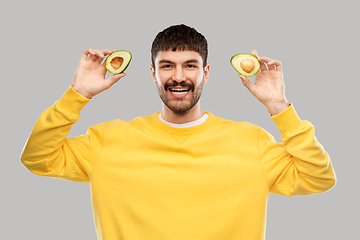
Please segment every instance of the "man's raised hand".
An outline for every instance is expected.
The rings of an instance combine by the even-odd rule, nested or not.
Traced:
[[[245,77],[241,75],[239,75],[244,85],[259,101],[265,105],[271,115],[275,115],[281,112],[287,108],[290,104],[285,97],[285,90],[281,62],[276,60],[271,59],[267,57],[258,57],[256,49],[251,52],[256,57],[257,57],[260,63],[260,70],[255,76],[255,84]]]
[[[74,90],[83,96],[89,99],[101,92],[109,88],[123,77],[127,75],[124,73],[118,74],[112,76],[107,79],[105,77],[107,71],[105,67],[105,63],[103,61],[105,57],[116,50],[112,51],[108,49],[100,50],[91,49],[87,49],[82,52],[82,55],[74,77],[73,85],[72,86]]]

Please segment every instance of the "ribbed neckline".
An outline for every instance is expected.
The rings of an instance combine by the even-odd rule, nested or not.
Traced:
[[[161,112],[157,112],[151,116],[151,119],[155,125],[164,131],[172,134],[183,135],[187,135],[197,133],[204,130],[208,127],[214,122],[215,118],[213,114],[209,112],[204,112],[208,114],[210,114],[209,115],[205,122],[195,126],[186,128],[179,128],[170,126],[163,122],[158,118],[158,114]]]
[[[181,124],[177,124],[168,122],[162,118],[161,113],[158,113],[158,118],[163,122],[170,126],[176,127],[179,128],[186,128],[194,126],[201,124],[205,122],[209,115],[210,114],[204,113],[204,114],[200,119],[190,122]]]

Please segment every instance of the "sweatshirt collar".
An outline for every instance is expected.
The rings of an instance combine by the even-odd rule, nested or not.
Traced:
[[[191,122],[179,124],[172,123],[167,121],[163,119],[161,113],[158,113],[158,118],[163,122],[170,126],[180,128],[186,128],[194,126],[201,124],[205,122],[209,115],[208,113],[204,113],[204,115],[199,119]]]
[[[151,118],[155,125],[164,131],[172,134],[185,135],[196,133],[197,133],[204,130],[211,125],[214,120],[215,117],[212,113],[208,112],[204,113],[208,114],[207,118],[203,123],[197,124],[199,125],[183,128],[176,127],[172,126],[169,126],[168,124],[161,121],[158,116],[160,112],[157,112],[151,116]]]

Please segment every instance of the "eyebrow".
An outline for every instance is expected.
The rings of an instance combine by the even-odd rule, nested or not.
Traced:
[[[175,63],[169,60],[163,59],[159,61],[159,64],[163,64],[168,63],[173,64]],[[184,62],[185,64],[192,63],[196,63],[200,62],[196,59],[190,59]]]

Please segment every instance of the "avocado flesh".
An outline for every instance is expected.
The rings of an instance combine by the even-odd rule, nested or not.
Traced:
[[[230,59],[231,64],[238,73],[246,77],[250,77],[256,74],[260,68],[260,64],[257,58],[251,54],[243,53],[235,55]]]
[[[113,74],[118,74],[123,72],[128,66],[130,62],[132,57],[131,53],[125,50],[120,50],[112,53],[108,56],[105,62],[105,66],[108,71]]]

